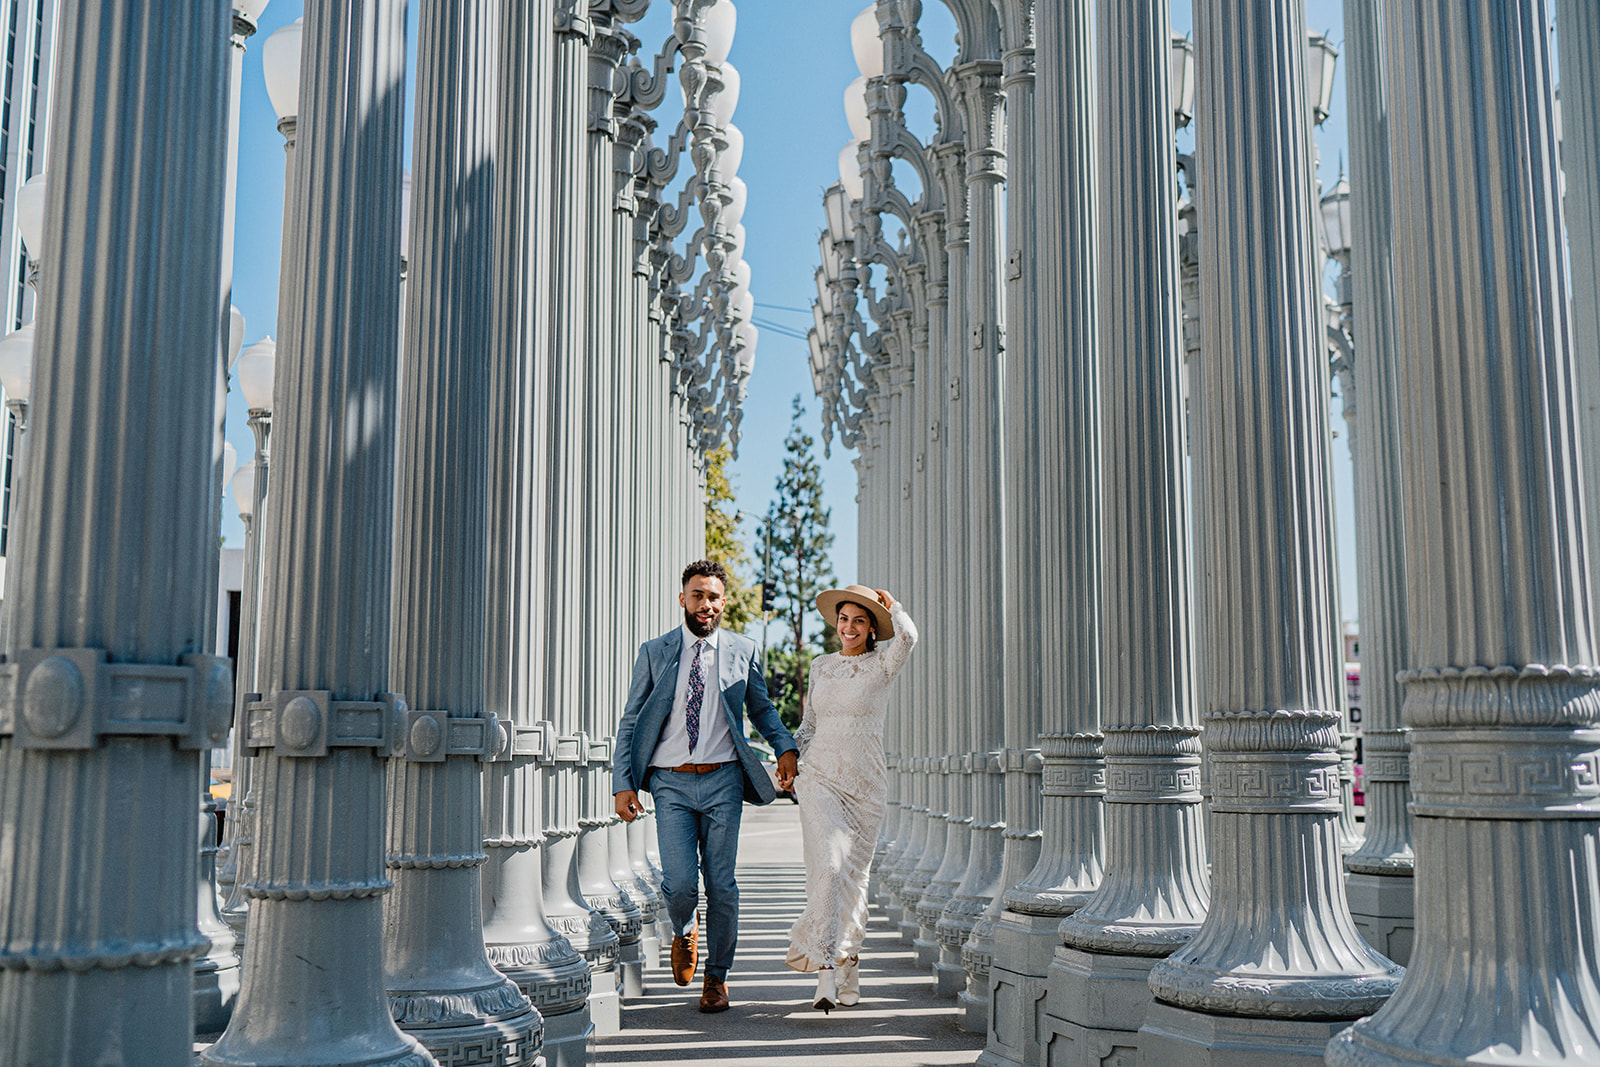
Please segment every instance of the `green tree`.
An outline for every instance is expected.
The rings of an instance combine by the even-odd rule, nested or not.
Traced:
[[[771,523],[771,578],[775,583],[775,615],[788,639],[770,653],[769,677],[781,680],[773,699],[787,724],[798,725],[810,663],[819,650],[817,638],[806,633],[806,623],[817,594],[836,583],[828,554],[835,540],[829,529],[831,510],[824,505],[821,469],[814,452],[815,441],[801,426],[805,409],[798,394],[794,399],[791,426],[785,441],[786,454],[767,521]],[[757,535],[765,539],[765,523]]]
[[[727,599],[721,625],[741,634],[748,625],[759,617],[760,602],[758,589],[747,578],[751,562],[744,544],[739,537],[740,517],[736,508],[732,507],[735,497],[726,469],[730,456],[729,448],[722,446],[707,455],[705,467],[706,477],[705,538],[706,558],[721,562],[728,572]]]

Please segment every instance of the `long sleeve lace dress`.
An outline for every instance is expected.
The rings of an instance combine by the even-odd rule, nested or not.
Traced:
[[[803,719],[795,735],[801,761],[795,788],[800,804],[807,904],[791,930],[787,966],[805,972],[835,965],[859,952],[867,919],[869,866],[886,809],[887,777],[883,737],[889,687],[919,638],[914,623],[898,601],[890,610],[897,636],[858,656],[822,655],[812,662]]]

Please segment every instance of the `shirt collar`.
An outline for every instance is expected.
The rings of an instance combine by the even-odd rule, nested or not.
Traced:
[[[721,632],[720,626],[714,629],[708,637],[702,639],[693,634],[685,624],[681,624],[680,628],[684,643],[683,647],[687,650],[692,650],[694,643],[699,640],[704,640],[708,651],[717,651],[719,647],[719,640]]]

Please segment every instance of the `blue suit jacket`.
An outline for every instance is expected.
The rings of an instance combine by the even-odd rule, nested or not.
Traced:
[[[672,712],[684,634],[681,627],[640,646],[624,711],[617,732],[613,763],[614,792],[649,789],[650,761]],[[772,745],[776,756],[798,748],[769,699],[754,641],[724,629],[719,638],[718,663],[722,708],[745,779],[745,796],[748,801],[764,805],[776,798],[770,778],[749,745],[744,724],[745,716]]]

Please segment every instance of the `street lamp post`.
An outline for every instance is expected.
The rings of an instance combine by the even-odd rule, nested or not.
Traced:
[[[252,774],[254,757],[247,741],[247,707],[257,694],[263,550],[270,478],[270,442],[277,345],[268,337],[242,350],[232,369],[246,404],[255,449],[248,465],[248,500],[239,502],[241,518],[247,514],[237,656],[235,668],[237,694],[234,714],[232,802],[224,845],[232,874],[221,914],[236,936],[238,952],[243,951],[248,905],[243,873],[249,870],[249,854],[254,842],[255,817],[258,801]],[[235,496],[247,486],[236,481]]]
[[[1361,847],[1345,858],[1347,892],[1354,921],[1368,943],[1401,965],[1409,965],[1414,934],[1415,853],[1411,835],[1409,739],[1401,715],[1403,696],[1396,674],[1409,663],[1410,628],[1402,518],[1404,467],[1400,422],[1402,399],[1399,383],[1389,126],[1388,46],[1382,26],[1386,0],[1346,0],[1345,15],[1351,177],[1359,198],[1340,197],[1324,215],[1329,248],[1340,261],[1341,343],[1360,335],[1362,351],[1340,353],[1351,368],[1346,405],[1358,394],[1351,436],[1357,544],[1365,814],[1365,833]]]
[[[58,98],[48,152],[52,182],[43,219],[53,251],[41,265],[37,371],[28,400],[33,421],[26,478],[49,507],[23,509],[25,566],[16,568],[7,598],[6,684],[26,696],[0,727],[0,780],[7,795],[39,781],[73,803],[10,803],[0,806],[0,865],[12,890],[0,894],[0,926],[9,931],[0,981],[0,1060],[11,1063],[88,1061],[125,1049],[151,1064],[185,1064],[192,1058],[193,960],[205,951],[195,917],[197,753],[225,737],[230,674],[225,660],[199,653],[213,638],[205,623],[216,593],[205,566],[213,540],[214,449],[211,435],[218,355],[215,294],[221,236],[225,136],[226,6],[202,4],[175,20],[163,9],[67,0],[57,16],[75,35],[57,57],[57,84],[95,87]],[[151,138],[142,117],[161,114],[169,137]],[[114,716],[102,694],[121,693]]]
[[[247,707],[260,803],[245,886],[251,900],[243,989],[227,1032],[201,1056],[213,1065],[351,1063],[421,1067],[431,1059],[416,1040],[397,1029],[383,985],[382,895],[390,889],[385,866],[385,770],[390,757],[414,758],[404,698],[391,690],[390,655],[394,390],[399,312],[394,266],[400,255],[398,198],[372,193],[400,186],[404,115],[405,3],[389,0],[354,5],[318,1],[306,5],[305,57],[295,109],[310,135],[295,164],[286,203],[293,235],[285,244],[278,338],[284,352],[274,389],[275,497],[263,543],[264,583],[257,676],[263,698]],[[329,240],[308,241],[312,222]]]

